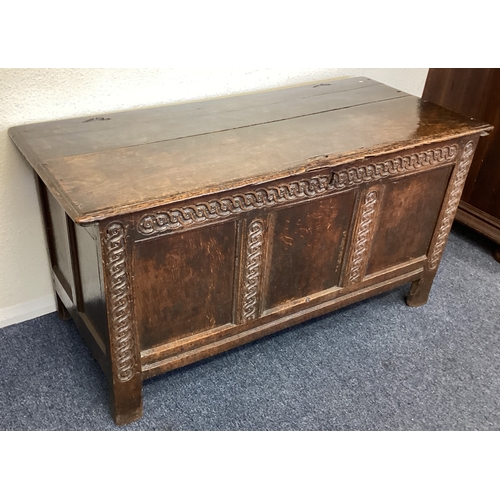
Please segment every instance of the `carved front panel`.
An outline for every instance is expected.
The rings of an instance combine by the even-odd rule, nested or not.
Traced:
[[[372,274],[426,255],[434,232],[452,167],[448,166],[428,172],[420,173],[401,179],[395,179],[385,183],[383,196],[380,203],[378,227],[374,235],[366,272]]]
[[[236,225],[231,222],[177,234],[167,235],[151,240],[136,242],[134,249],[134,287],[136,299],[136,314],[138,326],[141,336],[141,348],[146,349],[196,333],[205,331],[233,322],[233,290],[235,278],[236,242]]]
[[[272,245],[272,249],[269,256],[266,298],[266,308],[272,308],[283,303],[338,286],[340,278],[349,229],[355,202],[355,191],[332,196],[316,201],[277,211],[275,217]]]

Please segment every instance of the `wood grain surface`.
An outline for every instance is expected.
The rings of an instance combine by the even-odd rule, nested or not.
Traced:
[[[110,390],[111,412],[117,425],[132,422],[142,415],[142,380],[231,349],[269,334],[412,281],[407,303],[417,307],[427,301],[460,199],[479,136],[491,126],[475,121],[363,77],[227,98],[16,127],[9,133],[37,173],[59,315],[72,318],[107,376]]]
[[[388,148],[404,148],[456,137],[487,128],[484,123],[464,118],[452,112],[366,78],[354,78],[281,90],[175,105],[15,127],[9,130],[10,136],[72,219],[81,225],[113,216],[162,205],[174,201],[222,191],[251,183],[257,184],[310,170],[376,154]]]

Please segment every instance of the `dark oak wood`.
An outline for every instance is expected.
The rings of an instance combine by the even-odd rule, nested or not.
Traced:
[[[440,261],[479,136],[492,128],[363,77],[212,100],[15,127],[8,133],[40,177],[40,192],[59,313],[71,316],[109,380],[113,418],[118,425],[134,421],[142,416],[142,380],[224,351],[298,323],[406,283],[413,283],[407,301],[412,306],[425,304]]]
[[[206,331],[233,321],[233,303],[234,263],[236,255],[236,228],[235,221],[210,227],[202,227],[196,231],[190,231],[165,237],[142,241],[136,245],[133,260],[134,275],[148,278],[137,282],[135,290],[136,307],[135,312],[136,318],[141,327],[141,348],[146,349],[202,331]]]
[[[367,271],[369,275],[427,254],[430,240],[434,231],[442,202],[451,171],[451,166],[446,167],[427,172],[418,173],[412,176],[389,181],[384,184],[384,191],[379,210],[378,227],[372,243],[372,254]],[[422,197],[422,192],[427,194]]]
[[[296,205],[277,211],[274,215],[273,227],[272,250],[268,258],[269,265],[267,285],[267,294],[264,309],[271,309],[283,303],[338,286],[340,282],[341,265],[344,257],[346,241],[354,208],[356,191],[350,191],[313,202]]]
[[[468,120],[417,98],[363,78],[356,80],[326,83],[323,87],[308,86],[288,97],[291,90],[264,93],[258,98],[253,95],[198,103],[201,113],[208,105],[210,120],[200,121],[195,130],[186,133],[185,128],[193,127],[193,104],[169,106],[161,112],[153,110],[140,112],[144,120],[155,123],[154,132],[134,121],[137,111],[118,113],[103,121],[87,118],[64,120],[47,125],[12,127],[9,132],[15,142],[67,212],[77,223],[84,224],[142,209],[151,208],[175,201],[299,174],[309,170],[330,166],[400,148],[421,145],[469,134],[471,130],[482,130],[483,123]],[[233,117],[241,113],[248,116],[236,129]],[[274,111],[275,102],[282,100],[279,111]],[[86,140],[80,144],[80,134],[85,134]],[[379,87],[386,89],[381,97]],[[322,102],[316,103],[318,92]]]
[[[480,138],[475,156],[468,175],[456,217],[461,222],[485,235],[500,245],[500,69],[479,68],[467,69],[451,69],[430,69],[423,94],[424,98],[454,111],[492,124],[495,128],[489,135]]]

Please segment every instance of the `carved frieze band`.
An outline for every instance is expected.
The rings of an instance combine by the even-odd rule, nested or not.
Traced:
[[[263,221],[256,219],[249,225],[247,237],[246,252],[246,257],[244,270],[243,287],[244,289],[242,307],[242,320],[245,322],[256,318],[258,311],[258,302],[259,288],[262,266],[262,253],[264,229],[264,225]]]
[[[121,223],[113,222],[106,227],[104,242],[106,271],[110,289],[110,304],[111,308],[110,321],[110,338],[112,353],[116,366],[116,374],[119,381],[126,382],[132,379],[135,373],[135,368],[133,334],[130,292],[130,287],[127,275],[125,248],[125,228]]]
[[[400,175],[418,169],[441,164],[454,160],[458,151],[458,145],[452,145],[444,147],[392,158],[383,162],[346,168],[328,175],[322,175],[259,189],[245,193],[228,196],[224,198],[198,203],[177,209],[160,212],[146,214],[139,221],[137,227],[138,232],[144,235],[152,235],[168,231],[185,228],[195,224],[226,217],[256,209],[294,202],[301,199],[310,198],[329,192],[340,191],[354,186],[392,176]]]
[[[451,190],[446,207],[443,218],[440,225],[435,243],[429,258],[428,265],[429,269],[434,269],[437,267],[444,249],[449,233],[451,229],[460,200],[464,184],[474,155],[475,145],[473,141],[469,141],[464,148],[455,176],[452,182]]]
[[[379,202],[379,194],[378,190],[371,190],[366,194],[360,207],[360,213],[355,232],[353,246],[347,276],[347,285],[352,284],[360,281],[365,274],[369,255],[369,249],[372,239],[375,225],[376,209]]]

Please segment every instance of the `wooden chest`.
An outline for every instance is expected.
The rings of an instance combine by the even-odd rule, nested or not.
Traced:
[[[109,379],[112,413],[117,425],[134,421],[142,415],[142,380],[218,353],[411,281],[408,305],[418,306],[426,302],[453,220],[478,138],[491,128],[366,78],[355,78],[260,93],[14,127],[8,133],[37,174],[59,313],[64,318],[72,318]]]

